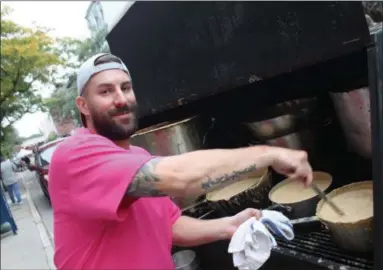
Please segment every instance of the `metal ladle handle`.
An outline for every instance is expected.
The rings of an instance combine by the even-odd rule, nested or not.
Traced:
[[[333,202],[314,182],[313,184],[312,182],[311,187],[318,195],[318,196],[331,206],[332,209],[340,215],[345,215],[345,213],[335,204]]]

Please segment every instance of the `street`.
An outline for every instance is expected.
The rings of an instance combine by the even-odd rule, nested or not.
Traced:
[[[34,172],[28,170],[23,173],[25,183],[27,185],[31,195],[31,197],[43,221],[44,226],[45,226],[49,233],[51,240],[53,240],[53,214],[52,209],[49,202],[45,197],[42,191],[39,183],[36,177]]]
[[[52,270],[56,269],[53,260],[53,248],[50,237],[53,231],[52,220],[52,212],[48,203],[43,196],[33,172],[27,171],[20,173],[23,178],[19,183],[21,196],[23,199],[23,204],[19,205],[12,205],[8,194],[4,194],[4,197],[7,201],[11,216],[13,217],[17,227],[15,232],[2,233],[1,237],[1,269],[43,269]]]

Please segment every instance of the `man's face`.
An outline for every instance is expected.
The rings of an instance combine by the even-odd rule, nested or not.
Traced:
[[[96,74],[89,80],[84,91],[84,97],[78,97],[77,104],[80,110],[92,124],[97,133],[114,141],[123,140],[128,139],[136,131],[137,125],[137,105],[130,76],[126,72],[116,69],[111,70],[106,70]]]

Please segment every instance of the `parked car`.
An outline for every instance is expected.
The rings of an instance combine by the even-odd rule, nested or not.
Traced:
[[[60,138],[55,140],[33,148],[33,155],[35,162],[33,166],[29,159],[23,159],[27,165],[29,170],[35,171],[38,180],[44,194],[47,199],[50,200],[48,189],[48,177],[49,167],[51,160],[53,154],[56,148],[59,143],[65,140],[65,138]]]

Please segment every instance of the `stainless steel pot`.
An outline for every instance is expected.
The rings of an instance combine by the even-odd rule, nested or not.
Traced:
[[[194,251],[190,250],[183,250],[173,254],[173,260],[177,270],[197,270],[199,266],[196,254]]]
[[[201,149],[204,147],[204,141],[208,131],[209,131],[209,127],[203,123],[201,119],[197,116],[196,116],[179,121],[173,122],[166,122],[137,131],[131,138],[132,144],[143,148],[153,155],[164,156],[175,155]],[[173,198],[174,202],[180,207],[184,207],[194,202],[198,198],[193,196],[194,197],[178,198]]]
[[[366,158],[371,158],[371,132],[370,109],[370,103],[369,88],[361,88],[349,92],[335,93],[329,93],[341,125],[350,148],[360,155]]]
[[[312,150],[315,144],[315,136],[310,130],[306,129],[300,131],[276,138],[267,140],[264,142],[268,145],[276,146],[278,147],[282,147],[299,150]]]
[[[282,136],[296,131],[300,129],[308,118],[315,105],[316,99],[312,98],[310,99],[303,99],[284,102],[268,108],[260,113],[255,117],[251,117],[245,120],[243,123],[257,140],[266,140]]]
[[[181,121],[173,122],[166,122],[140,130],[135,133],[131,138],[132,144],[144,148],[153,155],[166,156],[179,154],[204,148],[204,138],[208,130],[199,117],[195,116]]]
[[[257,122],[249,122],[244,124],[251,132],[256,138],[261,139],[267,139],[274,138],[278,136],[283,135],[287,133],[295,131],[298,127],[300,117],[297,115],[293,115],[282,115],[274,118],[261,121]]]
[[[275,185],[270,191],[269,194],[269,198],[272,203],[277,205],[282,206],[289,210],[286,215],[291,219],[297,219],[315,216],[316,212],[317,205],[320,200],[320,197],[316,195],[308,199],[292,203],[284,203],[272,200],[272,195],[276,190],[280,188],[284,185],[288,183],[288,181],[295,181],[297,180],[287,179]],[[328,179],[329,183],[328,187],[323,190],[323,192],[327,192],[330,188],[332,183],[332,177],[330,174],[323,172],[314,172],[314,177],[313,181],[320,178],[325,177]]]

